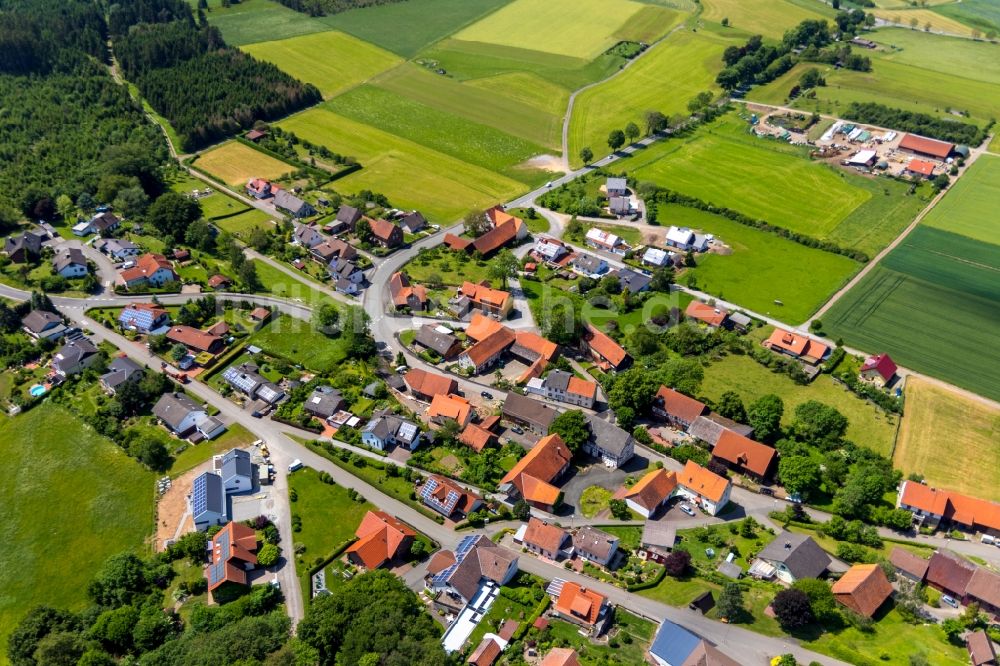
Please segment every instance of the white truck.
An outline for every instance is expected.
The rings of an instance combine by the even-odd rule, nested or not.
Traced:
[[[303,467],[303,462],[299,459],[295,459],[290,463],[288,468],[289,472],[293,472]]]

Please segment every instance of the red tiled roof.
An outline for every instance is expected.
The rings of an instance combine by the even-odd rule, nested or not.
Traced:
[[[685,311],[685,315],[690,318],[696,319],[714,327],[721,326],[724,322],[729,313],[725,310],[693,299]]]
[[[497,632],[500,637],[505,640],[510,640],[520,624],[516,619],[508,619],[503,624],[498,632]]]
[[[954,144],[941,141],[934,139],[913,134],[906,134],[902,139],[899,145],[899,149],[905,149],[935,156],[943,159],[947,157],[954,148]]]
[[[459,441],[473,449],[478,453],[487,447],[494,438],[492,433],[478,425],[470,423],[458,436]]]
[[[761,477],[766,475],[776,456],[775,448],[754,441],[731,430],[724,429],[712,451],[712,455],[728,462],[739,466]]]
[[[551,361],[555,356],[558,351],[558,345],[552,342],[538,334],[528,331],[519,331],[516,331],[516,344],[529,350],[537,354],[546,361]]]
[[[571,580],[564,583],[561,593],[555,603],[555,610],[565,616],[570,616],[587,625],[594,625],[599,618],[601,609],[607,600],[604,596],[588,588],[584,588]]]
[[[515,339],[514,333],[511,329],[501,326],[497,331],[470,347],[464,352],[477,368],[489,360],[514,343]]]
[[[706,413],[708,409],[705,404],[693,398],[687,396],[673,389],[661,385],[655,397],[660,407],[668,416],[691,424],[697,417]]]
[[[962,596],[976,570],[975,565],[947,551],[938,551],[929,559],[926,581],[953,595]]]
[[[871,617],[892,593],[893,589],[885,574],[878,564],[858,564],[851,567],[832,587],[832,591],[836,600],[852,610],[866,617]]]
[[[569,463],[573,454],[556,433],[542,438],[501,480],[501,484],[512,483],[519,491],[525,500],[550,505],[554,504],[560,491],[550,483]]]
[[[458,389],[458,385],[456,380],[439,374],[429,372],[419,368],[412,368],[403,377],[404,381],[411,391],[425,395],[432,396],[443,394],[455,393]]]
[[[482,500],[479,496],[466,490],[451,480],[439,475],[433,474],[427,478],[433,479],[436,485],[431,494],[442,506],[446,504],[450,493],[455,493],[459,498],[454,505],[454,510],[464,513],[468,513],[469,509],[477,502]],[[454,561],[454,555],[451,555],[452,561]]]
[[[945,519],[958,522],[968,527],[976,527],[1000,530],[1000,504],[950,491],[935,489],[919,483],[907,480],[903,482],[900,498],[900,503]]]
[[[648,473],[637,483],[625,492],[624,498],[629,499],[643,507],[648,511],[652,511],[662,504],[674,491],[678,483],[676,472],[666,470],[661,468]]]
[[[347,554],[353,554],[369,569],[375,569],[398,555],[399,549],[406,539],[416,536],[414,531],[397,519],[382,511],[368,511],[354,534],[359,539],[347,549]]]
[[[596,382],[581,379],[572,375],[568,380],[567,393],[595,400],[597,392],[597,386]]]
[[[505,326],[495,320],[476,311],[472,317],[469,324],[465,330],[467,337],[475,341],[479,341],[483,340]]]
[[[934,164],[932,163],[917,159],[913,159],[906,165],[906,170],[915,173],[925,176],[929,176],[933,175]]]
[[[449,550],[438,550],[430,559],[427,566],[428,575],[435,575],[443,571],[456,562],[455,554]]]
[[[817,361],[822,359],[828,351],[827,346],[808,337],[779,329],[775,329],[764,345],[779,349],[795,356]]]
[[[216,288],[225,285],[231,284],[233,281],[229,278],[219,274],[217,274],[208,279],[208,287]]]
[[[221,563],[225,563],[223,576],[210,585],[209,590],[212,591],[227,582],[247,585],[246,570],[237,564],[244,562],[256,565],[257,559],[253,551],[257,549],[256,533],[253,529],[241,523],[230,522],[215,535],[210,542],[210,566]],[[228,550],[222,547],[223,542],[229,544]]]
[[[985,666],[991,664],[996,664],[996,653],[989,635],[981,629],[969,634],[966,640],[972,666]]]
[[[163,255],[149,253],[140,257],[136,262],[136,266],[120,271],[120,277],[123,282],[130,282],[142,279],[147,279],[161,269],[169,270],[173,275],[176,280],[177,276],[170,261],[166,259]]]
[[[470,239],[460,237],[450,233],[447,233],[443,239],[443,243],[453,250],[462,251],[466,250],[472,243]]]
[[[450,394],[439,394],[435,394],[428,409],[428,417],[433,418],[437,417],[450,419],[454,420],[460,424],[464,424],[469,419],[472,408],[468,400],[458,396]]]
[[[177,325],[170,328],[165,337],[172,342],[179,343],[199,351],[210,351],[222,341],[220,337],[189,326]]]
[[[976,569],[965,590],[965,594],[975,600],[988,605],[994,608],[1000,608],[1000,575],[981,567]]]
[[[928,560],[922,558],[900,547],[894,547],[890,554],[890,563],[897,569],[911,575],[920,580],[925,577],[928,567]]]
[[[496,226],[472,241],[472,249],[483,255],[488,255],[516,238],[522,221],[499,210],[498,215],[506,216],[501,221],[496,222]]]
[[[896,373],[898,368],[887,353],[874,355],[867,358],[860,371],[862,374],[873,371],[878,373],[885,381],[889,381]]]
[[[544,551],[555,553],[559,551],[561,546],[568,538],[568,533],[561,528],[533,517],[531,517],[528,522],[524,537],[524,542]]]
[[[374,236],[383,241],[388,241],[393,233],[394,230],[398,228],[392,223],[386,220],[380,218],[378,219],[369,220],[370,226]]]
[[[251,311],[250,318],[259,321],[264,321],[271,317],[271,312],[269,309],[262,307],[257,307]]]
[[[573,648],[552,648],[542,661],[540,666],[580,666],[577,653]]]
[[[400,307],[408,305],[408,301],[411,296],[416,297],[421,304],[427,303],[428,299],[426,289],[423,285],[411,285],[407,276],[401,272],[396,272],[391,277],[389,283],[389,290],[395,306]]]
[[[488,284],[484,282],[477,284],[466,280],[459,289],[459,293],[467,297],[474,303],[497,309],[504,309],[506,304],[511,298],[510,292],[491,288]]]
[[[616,368],[620,366],[628,357],[627,353],[624,349],[608,336],[591,325],[587,324],[584,339],[592,351],[595,352]]]
[[[714,502],[720,501],[729,485],[728,480],[689,460],[678,477],[679,484],[693,492]]]
[[[476,666],[492,666],[503,650],[500,645],[491,637],[485,637],[470,656],[467,663]]]

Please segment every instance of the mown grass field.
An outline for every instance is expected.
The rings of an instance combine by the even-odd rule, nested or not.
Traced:
[[[364,166],[362,170],[334,182],[338,192],[352,193],[367,189],[385,194],[395,206],[402,208],[416,208],[435,221],[448,222],[458,219],[470,209],[490,206],[513,197],[527,189],[522,183],[425,147],[416,143],[349,119],[321,106],[290,117],[280,123],[283,128],[294,132],[300,137],[358,159]]]
[[[588,145],[598,156],[608,151],[607,138],[612,129],[622,129],[630,121],[644,129],[644,113],[648,110],[657,110],[669,116],[686,110],[688,101],[702,91],[715,89],[714,79],[722,67],[722,53],[726,47],[737,42],[704,30],[697,32],[679,31],[671,35],[618,76],[581,93],[575,100],[569,138],[571,164],[575,166],[583,165],[578,155],[581,148]]]
[[[318,19],[323,24],[343,31],[405,57],[416,55],[420,50],[505,5],[510,0],[409,0],[405,2],[393,3],[349,11]]]
[[[924,475],[929,484],[1000,502],[1000,410],[991,407],[919,377],[908,377],[905,386],[906,406],[893,459],[895,465],[906,474],[916,472]]]
[[[338,97],[325,105],[335,113],[417,143],[460,160],[494,171],[512,175],[511,168],[544,151],[542,147],[496,129],[490,126],[470,121],[463,117],[437,109],[389,91],[366,84]]]
[[[643,7],[631,17],[629,21],[612,36],[615,40],[630,41],[650,44],[663,35],[670,29],[682,21],[687,15],[677,11],[658,6],[648,5]]]
[[[292,166],[267,154],[236,141],[229,141],[200,155],[194,165],[228,184],[235,186],[244,186],[249,179],[256,177],[268,179],[275,179],[296,170]]]
[[[209,22],[221,30],[224,38],[229,45],[237,46],[257,42],[281,39],[327,30],[328,27],[316,19],[286,7],[272,0],[243,0],[238,3],[234,3],[228,8],[224,8],[218,3],[210,3],[210,11],[206,12]]]
[[[967,35],[972,31],[969,27],[956,20],[945,15],[934,9],[926,8],[908,8],[904,9],[878,9],[872,10],[876,17],[891,22],[910,28],[924,31],[929,24],[930,30],[959,35]]]
[[[250,338],[250,343],[258,346],[270,354],[283,357],[295,363],[300,363],[306,368],[317,372],[326,373],[333,371],[339,363],[347,357],[343,341],[339,338],[329,338],[316,331],[310,322],[284,315],[280,315]]]
[[[7,641],[11,631],[30,608],[38,604],[81,610],[89,605],[85,588],[106,558],[123,550],[146,554],[146,540],[151,536],[154,524],[154,474],[129,457],[110,441],[100,436],[65,409],[51,404],[44,404],[13,419],[0,419],[0,446],[7,472],[0,477],[0,504],[3,508],[5,547],[0,555],[0,661],[6,662]]]
[[[872,196],[867,190],[852,185],[847,175],[826,165],[812,162],[806,157],[805,149],[774,140],[756,138],[748,132],[749,124],[735,114],[731,114],[683,138],[658,143],[622,162],[620,167],[640,181],[647,181],[727,207],[783,227],[819,238],[825,238],[851,213]]]
[[[865,350],[889,352],[899,364],[944,380],[994,399],[1000,399],[1000,350],[992,341],[1000,321],[1000,246],[988,245],[932,227],[921,226],[823,316],[824,329],[832,336],[842,337],[848,344]]]
[[[382,49],[342,32],[330,31],[274,41],[262,42],[247,46],[242,49],[259,59],[271,62],[295,78],[315,85],[326,98],[361,83],[401,62],[399,57]]]
[[[1000,247],[1000,226],[996,219],[997,206],[1000,205],[1000,157],[983,154],[955,184],[950,193],[941,200],[927,215],[921,224],[955,233],[965,237],[991,244]]]
[[[435,74],[423,67],[408,63],[383,74],[372,83],[378,87],[440,111],[459,116],[473,122],[488,126],[546,148],[557,150],[561,148],[561,123],[568,99],[568,91],[531,74],[517,73],[462,83],[451,78]]]
[[[698,289],[758,312],[767,313],[790,323],[798,323],[805,320],[860,267],[858,263],[846,257],[807,247],[772,234],[741,225],[721,216],[677,205],[663,205],[658,208],[660,224],[692,227],[713,234],[732,249],[732,254],[724,255],[711,253],[698,256],[696,267],[687,271],[696,278]],[[783,301],[783,306],[775,305],[774,300]]]
[[[785,375],[774,373],[746,356],[731,355],[705,368],[705,376],[699,393],[713,400],[718,400],[725,391],[736,391],[747,405],[765,394],[773,393],[781,397],[784,403],[784,414],[783,423],[788,426],[794,418],[794,407],[811,399],[836,407],[850,422],[846,437],[857,444],[871,449],[884,455],[889,455],[892,447],[897,417],[884,414],[833,381],[829,375],[821,375],[808,386],[800,386]]]
[[[629,0],[515,0],[509,4],[454,35],[459,40],[503,45],[586,59],[592,59],[616,43],[615,33],[624,27],[633,16],[643,9],[643,4]]]
[[[889,50],[877,53],[880,61],[892,61],[946,74],[959,80],[968,79],[1000,84],[1000,44],[961,38],[955,38],[896,28],[884,28],[873,33],[872,39]]]
[[[909,193],[910,184],[883,178],[868,178],[846,171],[846,177],[851,185],[868,191],[871,196],[867,201],[855,209],[828,234],[828,239],[841,245],[863,250],[873,257],[899,235],[902,231],[931,200],[935,194],[930,185],[921,182],[913,194]]]
[[[253,227],[261,227],[262,229],[269,230],[274,226],[272,223],[273,218],[263,211],[255,208],[251,208],[246,211],[234,216],[213,221],[214,224],[224,230],[239,237],[244,237]]]
[[[719,23],[724,18],[728,18],[730,27],[752,34],[758,34],[780,40],[785,31],[797,25],[804,20],[817,20],[832,17],[833,13],[824,4],[809,2],[796,2],[792,0],[702,0],[704,9],[701,15],[703,19]]]
[[[948,3],[944,6],[937,7],[933,10],[942,15],[963,23],[982,32],[996,31],[1000,32],[1000,6],[993,0],[964,0],[960,3]]]
[[[984,125],[993,115],[1000,101],[1000,86],[987,82],[954,76],[889,60],[875,59],[872,72],[858,72],[820,67],[827,82],[826,86],[815,89],[815,98],[798,97],[789,104],[796,108],[838,116],[851,102],[874,102],[897,108],[925,113],[945,118]],[[804,71],[814,65],[800,63],[787,73],[766,86],[752,90],[748,97],[754,101],[782,105],[786,103],[789,90],[797,83]],[[970,113],[969,118],[962,119],[948,109]]]

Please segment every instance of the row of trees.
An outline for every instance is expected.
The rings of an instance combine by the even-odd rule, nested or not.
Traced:
[[[403,0],[277,0],[282,4],[297,11],[313,16],[321,16],[343,12],[353,9],[395,3]]]
[[[982,128],[974,124],[936,117],[928,114],[895,108],[872,102],[852,102],[843,113],[844,118],[859,122],[894,128],[898,130],[922,135],[953,143],[977,146],[987,137],[989,126]]]

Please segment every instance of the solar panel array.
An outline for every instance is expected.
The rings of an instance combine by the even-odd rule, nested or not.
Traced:
[[[139,330],[149,330],[153,322],[153,314],[147,310],[125,308],[122,312],[119,318],[120,323],[127,327],[133,327]]]
[[[209,568],[209,585],[213,586],[225,578],[225,573],[227,556],[230,551],[230,540],[228,531],[223,531],[218,533],[214,539],[213,561]]]
[[[246,393],[250,393],[260,382],[253,376],[243,373],[236,368],[229,368],[224,373],[223,378],[237,389]]]
[[[209,473],[205,473],[194,479],[192,490],[192,511],[196,517],[207,510],[208,481],[206,477]]]
[[[443,503],[434,494],[440,485],[436,479],[429,478],[425,483],[421,492],[421,496],[424,501],[431,506],[441,512],[446,516],[450,516],[461,497],[461,494],[453,489],[449,489]]]
[[[432,587],[440,587],[446,584],[452,574],[463,561],[468,554],[474,547],[479,537],[474,535],[464,537],[455,550],[455,563],[451,565],[433,577],[432,582]]]
[[[397,439],[408,442],[412,441],[415,437],[418,429],[416,425],[410,422],[402,421],[396,435]]]

